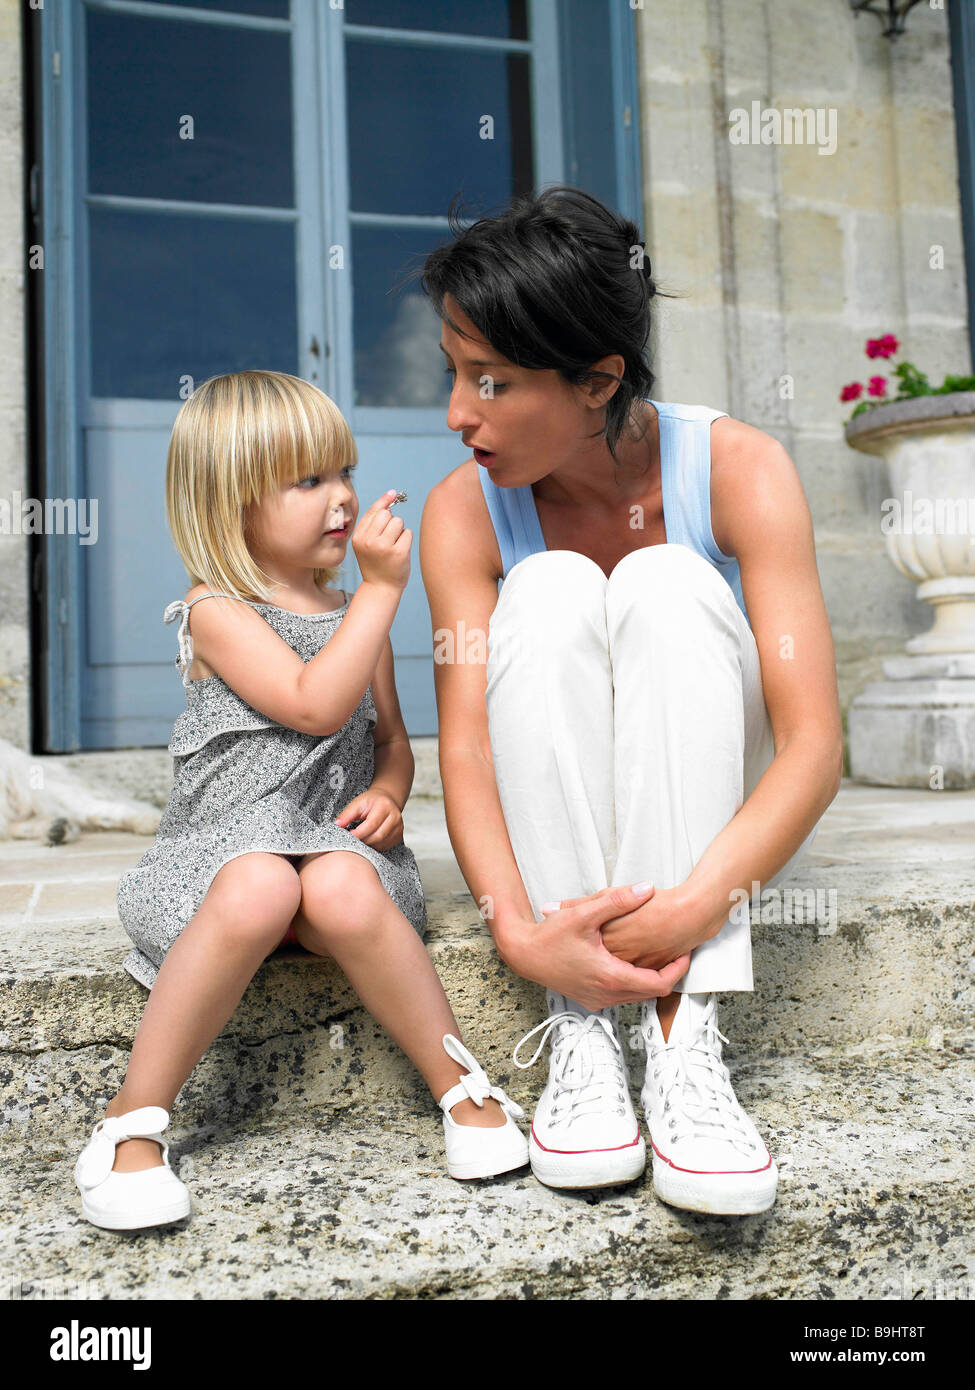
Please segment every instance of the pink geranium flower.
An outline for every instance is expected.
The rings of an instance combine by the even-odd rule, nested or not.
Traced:
[[[841,392],[840,399],[842,402],[858,399],[862,393],[863,389],[862,384],[858,382],[853,382],[843,387]]]
[[[882,396],[886,394],[887,384],[887,379],[880,375],[869,378],[868,383],[868,393],[872,396]]]
[[[879,357],[888,358],[898,351],[900,345],[894,334],[887,334],[877,339],[868,339],[865,350],[868,357],[873,358]]]

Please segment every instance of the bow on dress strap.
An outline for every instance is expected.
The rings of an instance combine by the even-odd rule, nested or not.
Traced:
[[[76,1179],[83,1188],[93,1188],[103,1181],[113,1169],[117,1142],[136,1137],[152,1137],[162,1142],[161,1132],[169,1122],[169,1113],[161,1106],[145,1106],[133,1110],[122,1116],[107,1117],[96,1125],[88,1144],[77,1160],[74,1171]]]
[[[445,1035],[443,1043],[446,1052],[455,1060],[468,1068],[468,1072],[460,1077],[459,1082],[442,1097],[439,1104],[447,1111],[466,1095],[480,1108],[488,1097],[495,1099],[506,1113],[515,1118],[522,1118],[525,1112],[519,1105],[508,1097],[502,1088],[492,1085],[483,1068],[466,1047],[453,1035]]]
[[[179,599],[169,604],[164,611],[163,618],[164,623],[169,624],[181,615],[181,620],[178,632],[179,659],[176,664],[181,664],[181,677],[184,687],[189,687],[192,683],[189,678],[188,673],[193,661],[193,655],[190,635],[188,630],[189,616],[189,606],[185,600]]]

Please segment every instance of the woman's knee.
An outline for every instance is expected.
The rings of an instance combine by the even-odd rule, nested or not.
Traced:
[[[297,871],[285,856],[271,852],[250,852],[230,860],[217,871],[204,903],[217,911],[223,924],[236,935],[261,937],[284,932],[299,907],[301,899],[301,885]]]
[[[727,581],[712,564],[696,551],[679,543],[668,543],[642,548],[629,553],[616,564],[607,581],[606,607],[607,621],[611,629],[623,614],[636,610],[650,622],[657,618],[669,625],[693,622],[696,614],[719,611],[730,615],[733,609],[740,612],[733,592]]]
[[[605,612],[606,578],[601,568],[587,556],[572,550],[541,551],[520,561],[509,571],[490,621],[490,666],[493,671],[530,667],[576,643],[585,647],[592,638],[605,644]]]

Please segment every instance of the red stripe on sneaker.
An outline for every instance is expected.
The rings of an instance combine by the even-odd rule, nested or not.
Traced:
[[[772,1159],[770,1153],[767,1163],[758,1168],[750,1169],[720,1170],[696,1170],[678,1165],[664,1155],[656,1146],[651,1135],[651,1145],[654,1153],[676,1171],[705,1175],[710,1174],[727,1174],[761,1172],[766,1170],[772,1165]]]
[[[531,1133],[538,1147],[549,1153],[560,1154],[572,1154],[610,1152],[616,1151],[635,1146],[640,1141],[640,1130],[638,1126],[634,1140],[620,1145],[603,1148],[568,1150],[561,1150],[547,1147],[539,1141],[532,1124]]]

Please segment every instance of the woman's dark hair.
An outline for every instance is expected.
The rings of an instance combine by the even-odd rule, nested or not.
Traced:
[[[419,280],[440,318],[465,337],[444,309],[444,295],[448,292],[495,350],[516,365],[531,369],[555,369],[571,385],[606,377],[621,382],[607,404],[603,432],[612,457],[636,401],[650,396],[655,379],[646,352],[650,328],[650,302],[658,292],[637,225],[578,188],[558,184],[539,193],[518,195],[499,216],[483,217],[464,228],[458,197],[451,200],[447,222],[455,239],[427,255]],[[623,356],[625,364],[623,378],[592,370],[592,363],[613,352]]]

